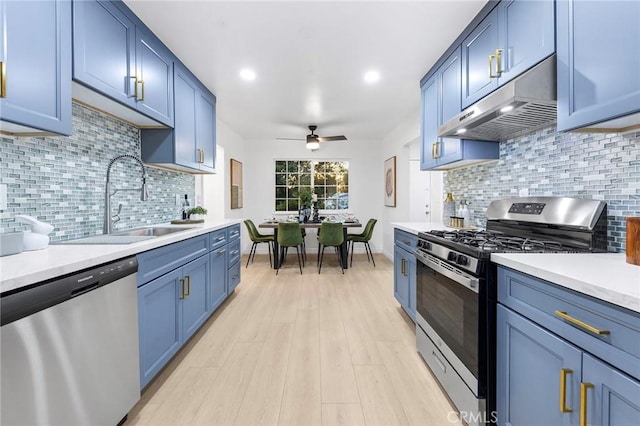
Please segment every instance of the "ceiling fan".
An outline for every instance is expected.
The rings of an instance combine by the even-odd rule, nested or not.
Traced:
[[[334,136],[319,136],[314,133],[317,128],[317,125],[309,125],[308,127],[312,134],[307,135],[306,139],[294,138],[275,138],[281,140],[306,140],[306,146],[308,150],[314,151],[318,149],[320,142],[339,141],[346,141],[347,139],[344,135]]]

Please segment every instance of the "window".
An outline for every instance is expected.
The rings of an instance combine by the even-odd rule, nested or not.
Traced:
[[[348,180],[349,163],[340,161],[275,160],[275,211],[298,211],[302,206],[300,199],[301,194],[310,193],[317,195],[318,209],[339,210],[349,209]]]

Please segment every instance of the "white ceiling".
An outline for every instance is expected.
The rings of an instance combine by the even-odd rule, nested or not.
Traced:
[[[302,138],[308,133],[307,124],[317,124],[319,135],[345,135],[349,138],[380,139],[411,114],[417,114],[420,99],[419,80],[483,6],[487,0],[393,1],[284,1],[231,1],[125,0],[128,5],[185,64],[188,68],[216,94],[218,118],[246,139]],[[363,82],[363,74],[370,69],[377,69],[382,76],[378,84],[368,85]],[[256,81],[248,82],[239,79],[239,70],[248,66],[257,72]]]

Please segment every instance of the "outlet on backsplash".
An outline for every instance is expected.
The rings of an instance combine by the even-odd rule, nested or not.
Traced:
[[[5,184],[0,184],[0,211],[3,211],[7,209],[7,185]]]
[[[182,206],[183,195],[177,194],[175,194],[175,205],[178,206]]]

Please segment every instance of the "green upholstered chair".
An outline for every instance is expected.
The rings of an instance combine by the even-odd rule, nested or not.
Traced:
[[[298,261],[300,269],[300,273],[302,274],[302,266],[300,249],[303,243],[301,229],[299,223],[295,222],[282,222],[278,224],[277,241],[280,248],[280,252],[278,265],[276,265],[276,274],[277,276],[282,263],[286,249],[290,247],[295,247],[297,252]]]
[[[343,229],[342,223],[335,223],[323,222],[319,230],[318,239],[319,245],[318,272],[320,275],[325,247],[330,246],[335,247],[342,273],[344,274],[344,268],[341,257],[338,252],[338,247],[343,244],[344,240]]]
[[[351,256],[350,263],[352,266],[353,258],[354,244],[357,242],[364,244],[367,255],[368,261],[372,261],[375,268],[375,261],[370,247],[369,242],[372,236],[374,227],[377,221],[378,220],[371,218],[367,223],[362,233],[358,234],[347,234],[347,242],[348,250],[351,250]]]
[[[252,220],[248,219],[243,221],[247,227],[248,233],[250,238],[253,243],[247,261],[246,267],[248,267],[249,261],[253,262],[257,245],[261,243],[267,243],[268,245],[269,256],[270,266],[272,266],[272,258],[271,254],[272,246],[275,240],[273,234],[261,234],[257,229],[255,225]]]

